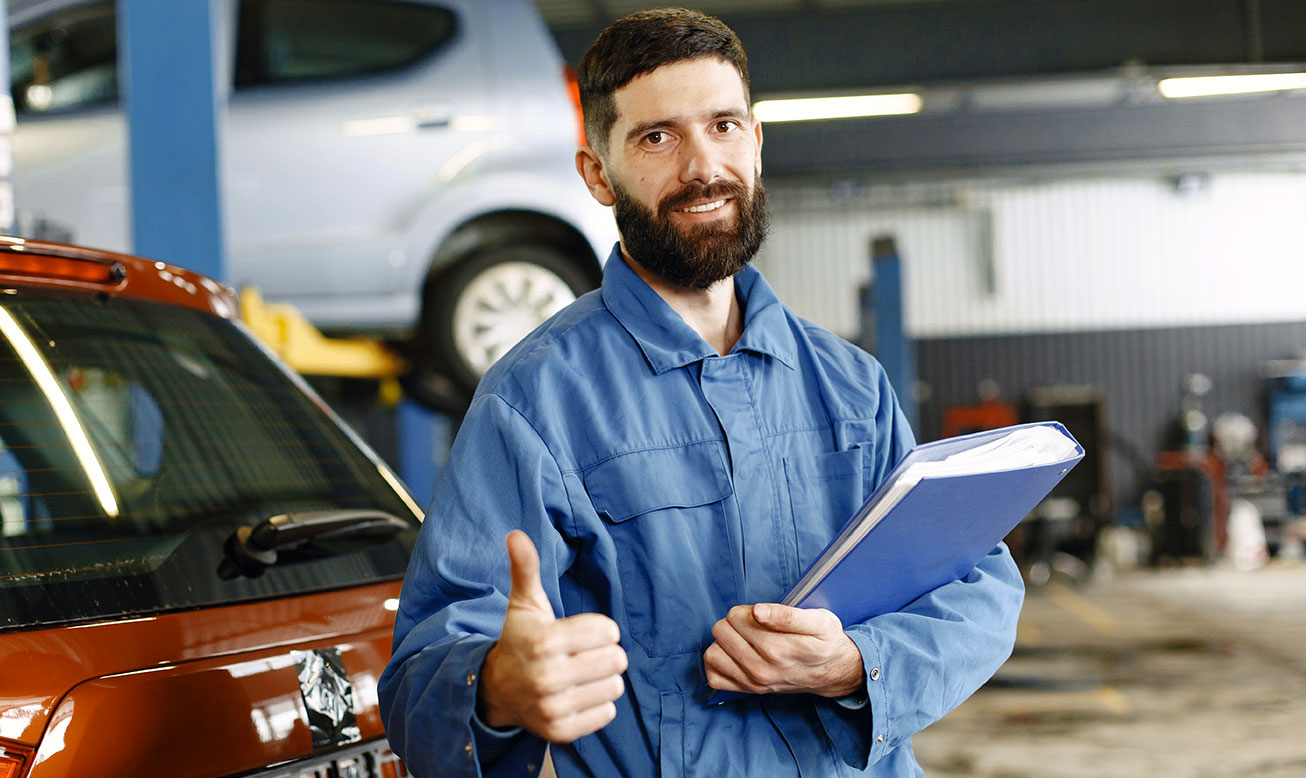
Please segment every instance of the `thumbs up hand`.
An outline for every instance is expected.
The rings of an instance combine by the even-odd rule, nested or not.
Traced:
[[[480,675],[478,711],[484,722],[495,728],[522,727],[551,742],[565,743],[600,729],[616,716],[614,701],[624,693],[622,674],[627,666],[626,654],[619,644],[620,633],[615,621],[601,614],[587,613],[557,620],[540,579],[538,553],[526,533],[514,530],[506,538],[512,578],[507,610],[500,638],[487,654]]]

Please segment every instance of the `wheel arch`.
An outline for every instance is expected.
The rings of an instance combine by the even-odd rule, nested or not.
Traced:
[[[453,230],[440,245],[432,257],[422,287],[421,303],[423,316],[433,288],[438,285],[463,261],[474,255],[495,247],[521,243],[527,243],[547,245],[577,259],[577,265],[597,287],[601,277],[601,267],[591,243],[578,228],[555,216],[530,210],[508,209],[482,214],[464,222]]]

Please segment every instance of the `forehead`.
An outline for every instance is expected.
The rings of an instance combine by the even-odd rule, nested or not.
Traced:
[[[696,118],[724,111],[748,112],[749,108],[742,78],[733,65],[719,57],[709,56],[666,64],[636,77],[613,94],[616,113],[615,129],[649,121]]]

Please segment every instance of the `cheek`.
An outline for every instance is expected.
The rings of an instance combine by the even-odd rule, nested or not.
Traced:
[[[760,177],[760,161],[750,148],[732,157],[729,167],[737,179],[747,185],[751,185],[756,178]]]

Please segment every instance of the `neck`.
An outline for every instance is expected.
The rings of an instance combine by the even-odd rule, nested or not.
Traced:
[[[623,257],[629,266],[693,329],[721,356],[727,355],[743,333],[742,314],[736,295],[733,277],[727,278],[706,289],[691,289],[673,286],[651,273],[627,255],[623,248]]]

